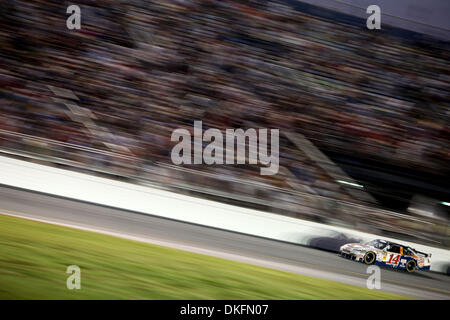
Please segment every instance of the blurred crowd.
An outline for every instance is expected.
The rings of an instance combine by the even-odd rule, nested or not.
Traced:
[[[346,24],[303,13],[295,8],[294,1],[169,0],[165,1],[99,1],[77,0],[81,10],[81,30],[68,30],[66,9],[71,3],[55,0],[3,0],[0,16],[0,42],[2,46],[0,57],[0,147],[14,147],[8,131],[102,151],[85,156],[79,151],[53,145],[47,152],[72,161],[81,161],[87,166],[100,164],[107,166],[110,160],[131,162],[138,167],[150,170],[163,170],[152,163],[171,163],[170,152],[175,143],[170,141],[172,131],[177,128],[193,129],[193,120],[203,120],[203,128],[280,128],[280,173],[274,176],[260,176],[258,168],[249,165],[229,166],[193,166],[189,168],[216,175],[206,185],[223,191],[234,186],[223,182],[230,177],[284,189],[294,189],[342,200],[354,200],[341,185],[331,178],[306,154],[284,136],[283,132],[302,134],[320,148],[366,157],[424,171],[439,172],[447,167],[450,159],[449,119],[450,113],[449,44],[424,38],[419,42],[390,35],[384,31],[369,31],[364,24]],[[72,104],[59,100],[49,86],[70,90],[76,97],[68,97]],[[186,175],[187,183],[202,184],[202,179]],[[271,198],[281,200],[284,194],[271,193]]]

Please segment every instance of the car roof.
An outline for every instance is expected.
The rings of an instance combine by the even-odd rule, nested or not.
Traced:
[[[398,246],[407,247],[405,246],[400,244],[385,240],[381,239],[376,239],[376,240],[390,245],[394,245]]]
[[[403,247],[407,249],[409,249],[413,251],[417,251],[415,249],[409,246],[404,245],[389,241],[381,239],[375,239],[378,241],[386,243],[390,245],[394,245]]]

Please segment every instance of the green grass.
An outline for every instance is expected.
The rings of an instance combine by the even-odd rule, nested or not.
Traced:
[[[401,299],[406,298],[400,296],[295,274],[232,261],[90,232],[22,219],[0,215],[0,299]],[[67,275],[66,270],[69,265],[78,265],[81,270],[81,290],[67,290],[66,285]]]

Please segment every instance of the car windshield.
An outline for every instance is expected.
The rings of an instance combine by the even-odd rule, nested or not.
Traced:
[[[371,241],[366,243],[366,245],[374,247],[378,249],[384,249],[386,247],[387,243],[385,241],[377,240],[373,240]]]

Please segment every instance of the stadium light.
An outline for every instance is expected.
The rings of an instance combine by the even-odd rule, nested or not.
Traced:
[[[450,202],[441,202],[441,204],[446,206],[450,206]]]
[[[338,183],[345,184],[360,188],[364,188],[364,186],[359,184],[354,183],[341,180],[336,180]]]

